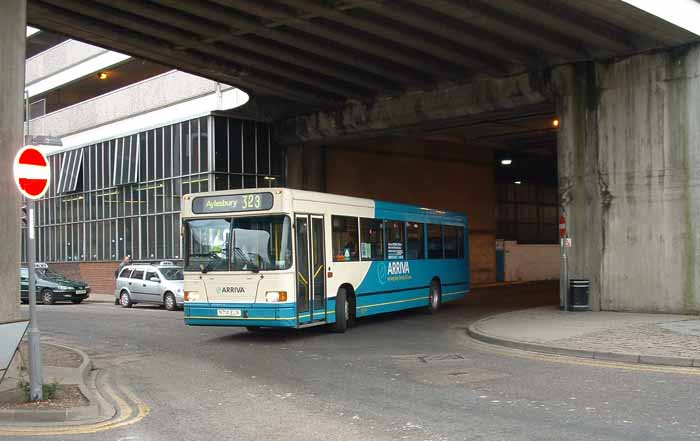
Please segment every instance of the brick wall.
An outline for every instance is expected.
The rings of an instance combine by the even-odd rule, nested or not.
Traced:
[[[114,273],[118,267],[119,262],[83,262],[79,263],[53,263],[48,265],[51,269],[72,279],[84,281],[88,283],[91,287],[91,292],[103,294],[113,294],[115,287],[115,282]]]
[[[492,162],[480,162],[460,160],[433,159],[372,152],[335,149],[328,149],[326,153],[326,192],[445,209],[462,212],[468,216],[470,227],[470,260],[472,284],[495,282],[496,278],[495,264],[496,194],[494,171]]]

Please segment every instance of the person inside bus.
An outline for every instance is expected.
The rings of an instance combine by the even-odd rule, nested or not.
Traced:
[[[345,245],[343,246],[344,260],[349,261],[357,260],[357,246],[354,239],[353,235],[348,232],[347,231],[346,236]]]

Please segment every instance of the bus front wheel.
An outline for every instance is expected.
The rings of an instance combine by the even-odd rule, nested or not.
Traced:
[[[348,321],[350,309],[349,305],[349,301],[347,297],[347,292],[345,288],[340,288],[336,296],[335,311],[335,321],[333,324],[333,331],[339,333],[344,333],[348,326]]]
[[[431,283],[429,299],[429,303],[427,308],[427,312],[431,314],[435,314],[439,311],[441,304],[441,290],[440,283],[435,280]]]

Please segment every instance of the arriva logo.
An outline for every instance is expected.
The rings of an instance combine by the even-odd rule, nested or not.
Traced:
[[[410,275],[410,267],[408,261],[403,261],[399,262],[390,262],[387,269],[387,276],[404,275]]]
[[[377,265],[377,274],[379,283],[383,286],[387,281],[391,282],[408,280],[412,279],[409,262],[405,261],[398,261],[396,262],[382,262]]]
[[[230,286],[226,287],[217,287],[216,290],[217,294],[221,295],[222,294],[245,294],[245,291],[243,287],[239,287]]]

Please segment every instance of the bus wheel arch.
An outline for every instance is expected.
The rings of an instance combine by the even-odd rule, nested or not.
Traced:
[[[348,320],[347,326],[352,328],[355,324],[356,318],[356,296],[354,288],[351,284],[347,283],[340,286],[345,289],[348,302],[348,308],[349,314],[347,318]]]
[[[434,314],[438,312],[441,306],[442,302],[442,287],[441,282],[439,277],[435,276],[431,281],[428,301],[427,312],[431,314]]]

